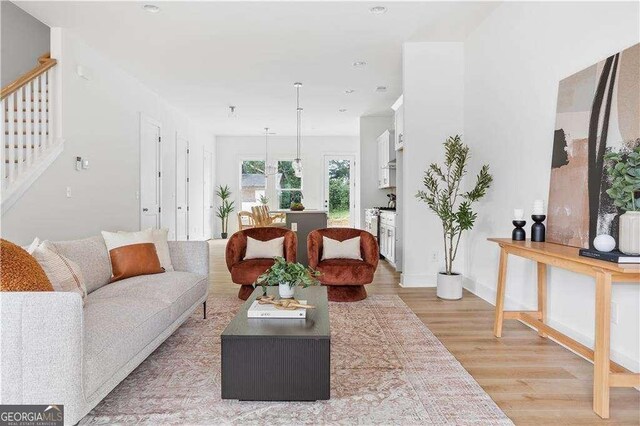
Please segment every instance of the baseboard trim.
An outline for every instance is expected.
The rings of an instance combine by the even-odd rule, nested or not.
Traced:
[[[402,273],[401,276],[399,285],[404,288],[417,287],[436,287],[436,277],[431,275],[423,274],[410,274]]]
[[[560,332],[569,336],[590,348],[594,348],[594,341],[593,337],[588,336],[561,322],[548,318],[547,324]],[[465,289],[486,301],[495,307],[496,291],[488,286],[469,280],[465,280]],[[632,357],[618,351],[611,349],[610,354],[613,361],[632,371],[640,371],[640,361],[636,360]],[[509,306],[509,310],[535,310],[534,306],[526,306],[515,300],[505,295],[505,306]],[[553,339],[552,340],[584,359],[585,358]],[[521,321],[520,322],[530,328],[534,328]]]

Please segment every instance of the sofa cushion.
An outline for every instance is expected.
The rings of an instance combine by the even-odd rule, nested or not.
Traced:
[[[331,259],[322,261],[317,264],[316,269],[321,272],[319,279],[322,284],[347,285],[358,285],[371,283],[373,279],[375,268],[371,265],[363,261],[348,259]]]
[[[100,235],[94,237],[77,240],[52,242],[52,245],[56,247],[59,253],[72,261],[78,265],[85,280],[87,292],[90,293],[109,283],[111,275],[111,267],[109,255],[103,239]]]
[[[208,283],[208,278],[194,273],[173,271],[155,275],[148,275],[133,277],[110,284],[101,288],[92,295],[94,300],[99,300],[112,298],[143,299],[151,299],[158,300],[170,306],[171,320],[174,321],[182,315],[185,311],[206,294]]]
[[[187,272],[168,272],[160,275],[140,276],[122,280],[100,288],[88,296],[84,309],[85,337],[85,368],[84,372],[86,396],[90,396],[138,353],[153,341],[195,303],[206,294],[208,282],[207,277]]]
[[[275,263],[273,259],[252,259],[240,261],[231,267],[231,271],[232,281],[237,284],[250,285],[254,283],[259,276],[270,268]]]
[[[84,369],[85,395],[89,397],[104,383],[108,381],[114,374],[147,345],[162,333],[171,323],[171,316],[170,305],[158,299],[121,297],[103,298],[95,298],[95,292],[88,295],[84,308]]]

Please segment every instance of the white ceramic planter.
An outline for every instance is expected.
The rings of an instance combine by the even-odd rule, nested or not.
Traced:
[[[437,296],[440,298],[450,300],[457,300],[462,298],[463,276],[462,274],[448,275],[444,273],[439,273],[437,277]]]
[[[628,211],[619,217],[619,228],[618,245],[621,252],[628,255],[640,255],[640,211]]]
[[[280,283],[279,286],[279,292],[280,298],[287,299],[292,298],[294,297],[295,287],[290,287],[288,283]]]

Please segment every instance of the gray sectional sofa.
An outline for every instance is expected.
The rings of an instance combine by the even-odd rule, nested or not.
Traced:
[[[205,301],[208,295],[209,253],[207,242],[169,242],[170,255],[175,271],[131,278],[108,284],[111,273],[110,260],[102,236],[87,239],[54,243],[59,252],[78,264],[87,283],[88,294],[83,308],[81,297],[77,293],[55,292],[30,292],[0,293],[1,324],[0,333],[0,404],[64,404],[66,424],[76,424],[166,339]]]

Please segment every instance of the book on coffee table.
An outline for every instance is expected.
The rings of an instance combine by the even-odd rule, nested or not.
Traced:
[[[623,264],[631,264],[640,263],[640,256],[625,255],[625,254],[617,250],[614,250],[610,252],[601,252],[597,250],[593,249],[583,249],[585,248],[579,250],[579,255],[582,256],[614,263]]]
[[[277,319],[296,318],[294,319],[306,318],[306,308],[297,308],[292,310],[278,309],[274,304],[260,304],[257,300],[252,303],[247,312],[247,318],[270,318]],[[298,300],[302,304],[307,304],[306,300]]]

